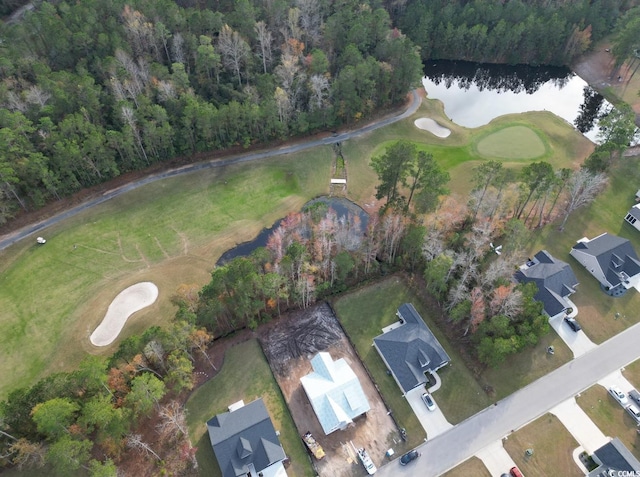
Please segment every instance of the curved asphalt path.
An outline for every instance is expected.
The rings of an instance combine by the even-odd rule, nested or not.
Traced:
[[[404,467],[400,466],[397,460],[378,468],[377,477],[395,476],[437,477],[471,457],[487,445],[500,440],[512,432],[543,415],[557,405],[587,389],[601,379],[634,361],[640,357],[640,324],[636,324],[593,349],[541,378],[504,399],[430,440],[417,449],[423,454],[418,460]]]
[[[418,91],[414,90],[411,94],[411,103],[405,111],[399,115],[378,120],[359,129],[345,132],[341,134],[311,141],[259,152],[234,156],[226,159],[219,159],[190,165],[158,173],[130,183],[124,186],[106,192],[101,196],[90,200],[35,224],[27,226],[5,235],[0,238],[0,251],[25,238],[61,221],[74,216],[83,211],[147,184],[160,180],[206,169],[217,168],[239,163],[250,162],[301,151],[322,145],[328,145],[354,138],[409,117],[416,112],[421,102]]]

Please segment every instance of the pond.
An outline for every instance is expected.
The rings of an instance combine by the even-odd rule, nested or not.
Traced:
[[[357,216],[359,220],[361,232],[364,233],[367,229],[369,217],[368,213],[355,203],[345,198],[321,196],[308,202],[303,206],[302,211],[314,210],[324,214],[330,208],[334,210],[339,218],[346,218],[350,216]],[[266,246],[269,238],[273,232],[279,227],[284,219],[278,219],[271,227],[263,229],[254,240],[242,243],[225,252],[216,263],[216,266],[221,266],[233,259],[237,257],[249,256],[255,249]]]
[[[520,65],[516,66],[496,65],[449,61],[430,61],[425,64],[423,84],[429,98],[437,99],[443,102],[446,115],[455,123],[465,127],[473,128],[485,125],[495,118],[507,114],[535,111],[549,111],[564,119],[575,127],[591,140],[595,142],[597,134],[597,116],[611,105],[582,79],[566,68],[545,66],[535,67]]]

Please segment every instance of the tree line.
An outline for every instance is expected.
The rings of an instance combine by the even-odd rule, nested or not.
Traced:
[[[393,17],[401,28],[420,46],[423,59],[451,59],[498,63],[523,64],[569,65],[573,59],[586,51],[614,29],[619,16],[634,4],[625,0],[583,0],[568,2],[564,1],[516,0],[497,2],[489,0],[440,0],[425,2],[419,0],[389,1]]]
[[[420,78],[421,62],[415,45],[392,24],[388,13],[375,2],[350,0],[336,4],[319,0],[215,2],[211,7],[181,6],[172,1],[117,0],[107,1],[89,0],[81,2],[40,2],[19,21],[0,25],[0,224],[20,210],[29,210],[125,173],[179,156],[283,139],[359,121],[380,108],[398,103]]]
[[[0,464],[29,469],[46,466],[58,475],[89,475],[93,477],[112,477],[119,474],[118,465],[128,452],[139,452],[162,473],[168,475],[197,475],[196,449],[190,444],[181,394],[193,388],[195,380],[194,363],[199,357],[216,370],[206,351],[213,337],[205,329],[195,327],[193,316],[183,311],[166,330],[154,326],[140,336],[135,335],[123,340],[115,354],[107,360],[93,356],[87,357],[75,371],[48,376],[32,386],[13,390],[0,405]],[[152,435],[140,429],[143,422],[152,422]]]

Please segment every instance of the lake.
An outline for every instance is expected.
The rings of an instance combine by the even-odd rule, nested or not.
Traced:
[[[423,84],[429,98],[443,101],[446,115],[455,123],[468,128],[475,128],[489,123],[492,119],[507,114],[535,111],[549,111],[564,119],[575,127],[591,140],[595,142],[597,134],[596,119],[601,112],[611,105],[581,78],[565,68],[544,66],[536,67],[521,65],[516,66],[483,64],[452,61],[430,61],[425,64]]]

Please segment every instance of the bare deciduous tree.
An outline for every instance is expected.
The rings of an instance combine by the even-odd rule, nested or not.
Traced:
[[[267,29],[266,22],[260,21],[255,24],[254,29],[256,33],[259,47],[260,49],[257,55],[261,58],[263,65],[263,71],[266,75],[267,71],[267,65],[270,64],[272,57],[272,46],[273,40],[271,32]]]
[[[249,55],[250,49],[246,41],[242,38],[238,32],[233,30],[232,28],[225,24],[220,32],[218,40],[218,48],[221,53],[223,66],[227,69],[233,71],[237,77],[239,86],[242,86],[242,81],[241,70],[245,65]]]
[[[172,59],[173,63],[180,63],[185,64],[184,44],[184,40],[180,32],[176,32],[171,38],[171,47]]]
[[[37,85],[32,85],[27,91],[25,97],[26,101],[31,104],[35,104],[41,106],[39,107],[44,107],[51,96],[51,94],[43,90]]]
[[[209,344],[213,340],[213,336],[208,333],[205,328],[194,330],[194,332],[190,334],[189,339],[189,343],[194,347],[198,349],[208,362],[214,371],[217,369],[211,360],[207,352],[207,348]]]
[[[153,24],[147,21],[146,17],[140,12],[131,8],[125,4],[122,15],[124,25],[126,33],[135,56],[143,56],[144,53],[149,52],[151,47],[155,44],[154,39],[154,31]]]
[[[172,401],[167,404],[160,407],[158,414],[160,418],[160,422],[156,426],[156,428],[161,435],[175,435],[176,431],[183,436],[188,436],[188,431],[186,421],[186,411],[182,405],[176,401]]]
[[[321,34],[322,20],[320,8],[320,2],[317,0],[296,0],[296,6],[299,11],[299,24],[308,42],[313,46],[320,42]]]
[[[299,58],[289,53],[282,54],[281,63],[275,68],[275,73],[279,80],[283,90],[285,91],[288,97],[290,106],[292,110],[296,110],[298,106],[298,102],[303,84],[306,78],[305,73],[301,70]]]
[[[142,436],[139,434],[131,434],[126,437],[126,446],[132,449],[135,449],[143,452],[148,455],[150,454],[154,456],[158,461],[162,460],[158,454],[146,443],[142,440]]]
[[[329,95],[329,91],[330,87],[328,79],[322,75],[312,75],[309,80],[309,84],[311,92],[310,105],[311,110],[324,109]]]
[[[564,210],[565,214],[563,221],[560,226],[560,230],[563,230],[569,215],[576,209],[593,201],[597,195],[606,185],[608,181],[607,177],[602,173],[593,173],[586,169],[581,169],[572,175],[568,182],[568,199]]]
[[[9,450],[13,456],[12,463],[18,467],[18,469],[38,467],[43,467],[45,463],[46,453],[46,448],[42,442],[31,442],[26,439],[22,438],[11,444]]]

